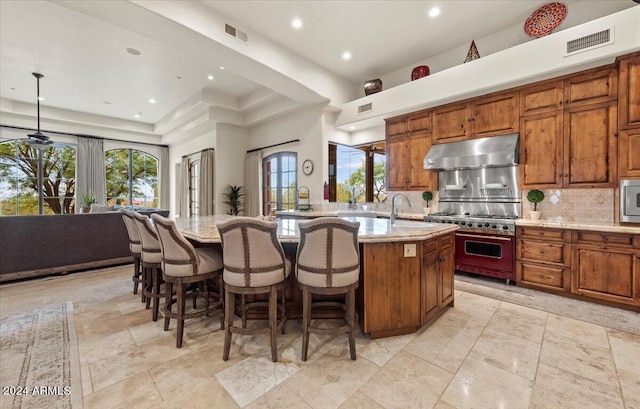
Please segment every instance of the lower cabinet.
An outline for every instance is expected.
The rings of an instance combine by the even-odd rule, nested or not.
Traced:
[[[601,300],[621,306],[631,305],[633,309],[640,310],[640,235],[591,231],[575,231],[563,229],[517,227],[516,280],[518,285],[567,294],[580,298],[585,297],[594,300]]]
[[[453,232],[433,239],[420,242],[368,243],[363,244],[362,261],[361,293],[362,304],[360,308],[363,331],[375,338],[411,333],[438,316],[441,311],[454,300],[454,261]],[[415,246],[415,255],[405,256],[405,246]]]

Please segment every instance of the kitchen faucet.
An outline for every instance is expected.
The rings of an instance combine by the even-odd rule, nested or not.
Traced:
[[[397,217],[398,213],[398,209],[395,208],[395,199],[397,195],[403,195],[406,200],[409,206],[411,206],[411,204],[408,197],[404,193],[400,192],[396,192],[392,195],[391,200],[391,205],[390,224],[393,226],[395,222],[395,218]]]

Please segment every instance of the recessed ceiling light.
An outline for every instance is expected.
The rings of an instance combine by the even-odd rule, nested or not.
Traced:
[[[134,114],[135,119],[136,118],[140,118],[142,113],[137,113],[139,114]]]
[[[127,48],[126,50],[129,54],[137,56],[141,54],[142,53],[138,50],[133,48]]]
[[[300,29],[301,28],[303,24],[301,19],[297,18],[294,18],[291,23],[291,26],[296,29]]]
[[[176,79],[180,80],[183,78],[180,76],[176,76]]]
[[[224,70],[225,68],[222,66],[219,67],[220,70]]]
[[[354,130],[357,128],[355,126],[351,126],[350,125],[349,130]]]
[[[149,102],[153,104],[156,103],[156,100],[152,98],[148,100],[150,101]]]
[[[350,60],[352,56],[350,52],[349,51],[345,51],[342,55],[342,59],[346,60]]]
[[[103,101],[103,104],[109,105],[113,104],[109,101]]]
[[[214,78],[214,76],[212,75],[208,75],[208,80],[213,80]]]
[[[40,101],[44,101],[46,99],[43,97],[38,97],[37,99]]]
[[[433,7],[429,12],[429,16],[431,17],[435,17],[439,15],[440,13],[440,9],[437,7]]]

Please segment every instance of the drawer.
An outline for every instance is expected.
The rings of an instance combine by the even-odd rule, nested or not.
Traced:
[[[544,262],[562,264],[569,264],[570,260],[570,245],[561,243],[537,241],[526,239],[519,239],[517,246],[517,259],[528,260],[538,262]]]
[[[437,250],[437,241],[435,240],[429,240],[427,241],[423,241],[422,244],[422,251],[425,256],[429,253],[436,252]]]
[[[523,282],[541,285],[549,287],[554,287],[560,289],[564,289],[565,285],[565,268],[519,262],[517,267],[519,279]]]
[[[437,238],[438,244],[438,249],[441,250],[446,248],[451,247],[454,245],[454,235],[455,234],[451,233]]]
[[[534,227],[521,226],[517,228],[517,236],[520,238],[543,238],[547,240],[556,240],[560,241],[564,240],[565,236],[565,230],[561,229],[544,228]]]
[[[574,241],[579,242],[590,242],[596,244],[605,246],[608,245],[612,245],[633,246],[633,235],[628,234],[603,232],[587,231],[579,231],[574,233],[575,237]]]

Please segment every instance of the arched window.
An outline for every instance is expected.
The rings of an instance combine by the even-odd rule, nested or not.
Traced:
[[[282,152],[270,155],[263,159],[263,207],[265,215],[269,215],[272,210],[282,210],[295,209],[296,205],[297,177],[297,154],[294,152]]]
[[[29,144],[26,139],[17,139],[0,143],[0,215],[60,214],[74,213],[75,197],[75,182],[76,150],[71,146],[59,143],[45,147],[37,148]],[[42,183],[38,183],[40,168],[42,172]]]
[[[107,205],[119,204],[125,206],[157,207],[158,203],[158,159],[152,155],[142,151],[133,149],[115,149],[105,152],[106,187]]]

